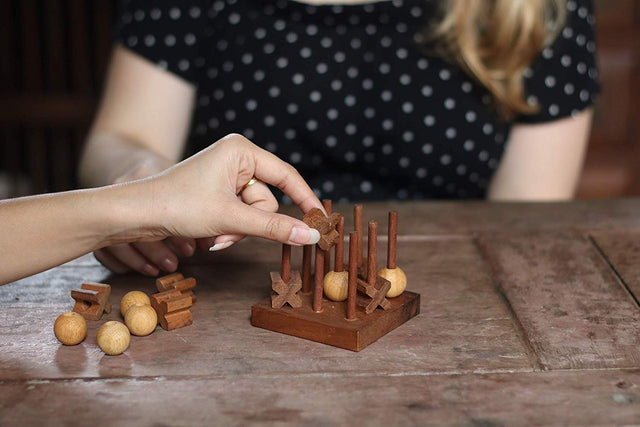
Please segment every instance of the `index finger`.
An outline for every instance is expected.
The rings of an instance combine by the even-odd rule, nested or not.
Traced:
[[[318,198],[295,168],[268,151],[256,146],[255,155],[255,177],[262,181],[275,186],[286,194],[305,213],[314,208],[318,208],[326,213],[322,204]]]

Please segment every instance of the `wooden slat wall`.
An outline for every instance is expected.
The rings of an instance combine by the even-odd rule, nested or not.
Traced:
[[[9,183],[8,188],[0,186],[0,197],[11,197],[25,194],[67,190],[76,187],[76,167],[80,150],[96,106],[111,46],[111,27],[117,5],[117,0],[7,0],[0,3],[0,156],[0,172],[3,180]]]

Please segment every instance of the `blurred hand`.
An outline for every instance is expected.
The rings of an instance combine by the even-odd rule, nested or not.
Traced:
[[[162,241],[130,243],[119,244],[100,249],[94,252],[96,259],[113,272],[124,273],[133,270],[149,276],[158,275],[160,271],[172,272],[177,269],[180,256],[191,257],[197,248],[205,250],[211,246],[213,238],[198,239],[173,237]],[[131,169],[115,179],[113,184],[118,184],[145,178],[161,172],[172,165],[169,161],[159,156],[150,156],[143,163],[138,163]]]

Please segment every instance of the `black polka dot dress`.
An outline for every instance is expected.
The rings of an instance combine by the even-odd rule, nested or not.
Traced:
[[[598,91],[598,76],[595,60],[594,19],[591,0],[568,0],[568,21],[556,40],[526,72],[527,100],[540,105],[539,113],[518,117],[512,122],[502,122],[490,107],[490,94],[459,68],[431,54],[424,47],[424,30],[435,11],[437,0],[397,0],[345,6],[312,6],[289,0],[125,1],[116,31],[117,41],[150,61],[197,86],[198,95],[189,142],[189,154],[202,149],[228,133],[238,132],[295,166],[320,197],[337,200],[415,199],[434,198],[484,198],[490,179],[500,163],[513,122],[540,123],[574,115],[592,104]]]

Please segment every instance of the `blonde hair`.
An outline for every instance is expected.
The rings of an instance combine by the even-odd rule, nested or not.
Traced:
[[[524,73],[546,46],[551,43],[564,23],[566,12],[566,0],[443,0],[442,5],[442,17],[435,26],[430,29],[429,39],[434,42],[434,47],[439,54],[463,67],[468,72],[491,93],[496,108],[502,119],[508,119],[519,113],[532,113],[538,110],[538,106],[528,104],[525,98],[524,83]]]

